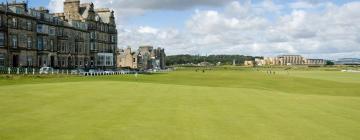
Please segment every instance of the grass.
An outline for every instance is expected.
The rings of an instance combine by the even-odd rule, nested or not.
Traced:
[[[277,75],[269,75],[265,72],[251,69],[241,70],[211,70],[204,73],[191,70],[182,70],[163,74],[141,75],[137,78],[132,75],[93,77],[72,77],[4,76],[0,77],[0,140],[36,140],[40,139],[63,140],[95,140],[99,139],[160,140],[176,139],[183,140],[208,140],[231,139],[260,140],[266,139],[277,140],[302,140],[306,139],[319,140],[356,140],[360,138],[360,74],[354,73],[344,73],[336,71],[277,71]]]

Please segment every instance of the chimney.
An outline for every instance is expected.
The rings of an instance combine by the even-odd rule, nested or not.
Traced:
[[[72,19],[70,18],[75,16],[73,15],[77,15],[79,13],[80,1],[81,0],[65,0],[64,5],[64,11],[65,17],[68,19]]]

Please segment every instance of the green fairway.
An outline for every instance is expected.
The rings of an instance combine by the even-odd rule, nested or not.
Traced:
[[[3,76],[0,80],[0,140],[96,140],[100,139],[127,140],[228,140],[242,139],[251,140],[360,140],[360,73],[345,73],[337,71],[277,71],[275,75],[269,75],[264,71],[258,71],[251,69],[245,70],[209,70],[204,73],[193,70],[182,70],[162,74],[140,75],[136,78],[132,75],[107,76],[99,77],[17,77],[6,78]]]

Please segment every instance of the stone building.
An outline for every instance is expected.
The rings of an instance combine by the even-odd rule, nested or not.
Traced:
[[[164,69],[166,68],[165,59],[166,55],[164,49],[160,48],[155,49],[151,46],[140,46],[138,50],[134,52],[132,52],[130,47],[129,47],[124,50],[119,50],[118,52],[117,59],[117,63],[119,68],[128,68],[144,70],[151,69]]]
[[[327,62],[323,59],[307,59],[299,55],[281,55],[277,57],[266,57],[263,59],[255,60],[255,61],[258,66],[259,64],[264,65],[325,65],[326,63]]]
[[[37,59],[36,42],[35,44],[37,35],[36,31],[36,18],[26,14],[26,4],[22,3],[12,3],[5,7],[5,3],[0,5],[0,66],[9,66],[13,67],[24,66],[33,66],[37,64]]]
[[[19,67],[37,67],[48,66],[56,68],[115,68],[116,59],[115,50],[117,47],[117,33],[114,15],[114,12],[108,9],[94,9],[94,5],[91,3],[80,4],[80,0],[64,0],[64,13],[50,13],[46,8],[29,8],[26,2],[16,2],[0,5],[0,66]]]
[[[129,47],[124,50],[119,50],[117,56],[117,67],[120,68],[126,68],[137,69],[137,55],[134,54],[137,52],[132,52],[130,47]]]
[[[275,61],[276,61],[276,64],[281,65],[303,65],[304,63],[304,58],[300,55],[281,55],[277,57]]]
[[[266,63],[265,59],[259,58],[255,58],[255,61],[254,61],[257,66],[262,66],[266,65]]]
[[[325,65],[326,63],[327,62],[323,59],[306,59],[304,60],[306,65]]]
[[[266,57],[264,58],[265,64],[266,65],[278,65],[278,61],[276,57]]]
[[[244,66],[254,66],[254,61],[252,60],[248,60],[250,61],[247,60],[245,61],[244,62]]]

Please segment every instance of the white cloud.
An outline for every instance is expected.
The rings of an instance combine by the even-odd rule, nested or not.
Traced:
[[[51,12],[58,13],[62,12],[63,10],[63,4],[65,0],[50,0],[48,7],[50,11],[51,9]]]
[[[325,0],[301,0],[290,3],[281,4],[275,3],[271,0],[266,0],[254,3],[250,0],[241,1],[219,0],[175,0],[171,1],[151,0],[146,1],[134,0],[124,0],[112,1],[109,3],[102,0],[94,0],[93,2],[99,7],[109,7],[116,10],[116,14],[119,25],[119,43],[121,48],[129,45],[135,47],[141,45],[152,45],[166,48],[168,54],[234,54],[257,55],[268,55],[272,56],[286,53],[302,54],[306,56],[319,58],[319,56],[327,58],[355,55],[355,57],[360,57],[360,23],[360,2],[348,2],[342,5],[338,5]],[[146,23],[137,27],[126,25],[126,18],[145,13],[154,10],[179,10],[188,9],[197,6],[217,6],[223,8],[214,10],[196,10],[187,21],[184,21],[185,25],[185,29],[167,28],[157,28],[146,25]],[[62,0],[51,0],[50,6],[55,11],[62,11]]]
[[[141,0],[115,0],[117,1],[112,1],[112,3],[106,6],[116,5],[118,8],[133,9],[156,10],[182,10],[192,8],[196,6],[213,6],[217,7],[225,4],[233,0],[145,0],[147,1]],[[101,0],[96,0],[99,1]]]
[[[139,33],[146,34],[157,34],[158,33],[158,29],[146,26],[144,27],[145,26],[140,26],[138,30]]]
[[[230,17],[226,15],[220,13],[216,11],[196,11],[194,15],[192,17],[187,23],[187,27],[191,32],[199,34],[217,34],[225,32],[223,31],[229,32],[227,31],[239,32],[243,30],[257,30],[261,28],[263,28],[267,25],[267,21],[265,18],[259,17],[246,17],[244,18]]]
[[[355,54],[360,57],[360,45],[359,41],[360,33],[360,17],[360,2],[351,2],[338,6],[329,2],[323,3],[321,1],[308,3],[320,5],[317,10],[309,10],[301,8],[295,8],[289,13],[281,11],[283,6],[271,6],[276,8],[269,8],[263,4],[255,4],[247,2],[242,3],[238,2],[232,2],[225,8],[225,12],[211,11],[197,11],[187,23],[188,30],[193,33],[197,33],[197,37],[202,38],[210,34],[215,34],[219,35],[222,41],[215,44],[211,41],[207,44],[201,44],[209,49],[202,49],[202,51],[209,53],[236,53],[254,55],[273,55],[290,53],[294,53],[304,54],[310,56],[315,56],[312,54],[322,54],[327,53],[329,58],[333,54]],[[278,16],[274,19],[270,19],[268,14],[260,11],[257,9],[267,9],[275,11],[272,14]],[[282,12],[281,15],[277,15],[279,11]],[[213,46],[218,46],[215,50]],[[233,13],[239,13],[237,16]]]
[[[291,8],[296,9],[308,9],[315,8],[319,5],[317,4],[312,3],[305,1],[296,1],[298,2],[291,3],[289,4]]]

